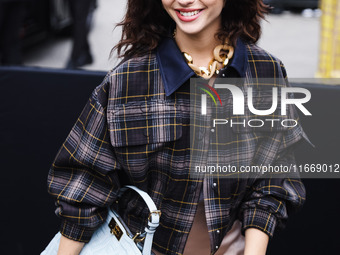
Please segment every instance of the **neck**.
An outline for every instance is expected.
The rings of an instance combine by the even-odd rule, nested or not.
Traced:
[[[187,52],[192,56],[194,60],[194,64],[200,66],[207,66],[213,57],[213,51],[215,47],[222,43],[215,38],[216,29],[212,29],[204,33],[194,34],[187,34],[177,28],[175,39],[178,46],[182,52]]]

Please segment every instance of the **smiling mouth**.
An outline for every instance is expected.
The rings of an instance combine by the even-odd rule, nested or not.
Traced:
[[[180,15],[184,16],[185,17],[190,17],[196,15],[202,11],[200,10],[197,10],[193,11],[189,11],[191,12],[183,11],[178,11]]]

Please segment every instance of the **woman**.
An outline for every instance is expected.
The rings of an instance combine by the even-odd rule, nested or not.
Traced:
[[[277,226],[281,227],[287,218],[287,212],[300,207],[305,199],[305,188],[298,178],[253,179],[237,178],[221,178],[212,175],[199,179],[190,176],[190,91],[189,80],[193,77],[203,77],[211,86],[216,78],[228,77],[245,78],[247,84],[253,78],[274,78],[278,83],[272,86],[285,86],[279,82],[287,77],[281,62],[254,44],[260,37],[260,21],[268,9],[260,0],[129,0],[126,17],[122,23],[123,35],[116,48],[124,60],[106,76],[102,84],[95,89],[89,101],[58,154],[49,173],[48,181],[49,193],[56,199],[57,213],[62,219],[60,231],[62,235],[58,254],[79,254],[84,244],[89,241],[93,233],[105,219],[107,206],[115,202],[118,189],[126,184],[132,184],[147,192],[162,212],[161,221],[154,238],[153,249],[156,254],[265,254],[268,241]],[[226,163],[234,165],[282,165],[294,164],[293,145],[306,136],[299,124],[292,128],[272,127],[269,133],[255,131],[226,126],[223,132],[223,143],[228,145],[225,151]],[[133,232],[138,232],[144,227],[140,224],[149,216],[139,199],[128,200],[122,216]],[[205,139],[215,139],[215,145],[219,142],[210,128],[203,132]]]

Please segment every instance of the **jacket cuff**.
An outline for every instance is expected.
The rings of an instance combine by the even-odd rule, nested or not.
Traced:
[[[60,233],[64,236],[72,240],[80,242],[88,243],[96,229],[82,227],[73,223],[69,222],[65,220],[62,220],[61,226],[60,229]]]
[[[243,235],[245,234],[245,230],[249,228],[256,228],[262,231],[267,234],[270,238],[272,238],[277,224],[277,220],[275,216],[271,213],[257,208],[249,208],[245,210],[244,209],[243,218],[243,222],[242,231]]]

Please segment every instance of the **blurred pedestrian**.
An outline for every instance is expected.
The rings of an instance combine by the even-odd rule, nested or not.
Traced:
[[[20,36],[20,29],[23,18],[24,12],[24,8],[26,0],[0,0],[0,65],[22,65],[22,56]]]
[[[79,67],[88,64],[92,64],[93,60],[90,50],[90,46],[88,40],[88,35],[90,28],[92,17],[92,13],[94,9],[96,4],[96,0],[69,0],[69,4],[71,13],[73,20],[73,43],[71,55],[68,61],[66,68],[71,69],[75,69]]]

